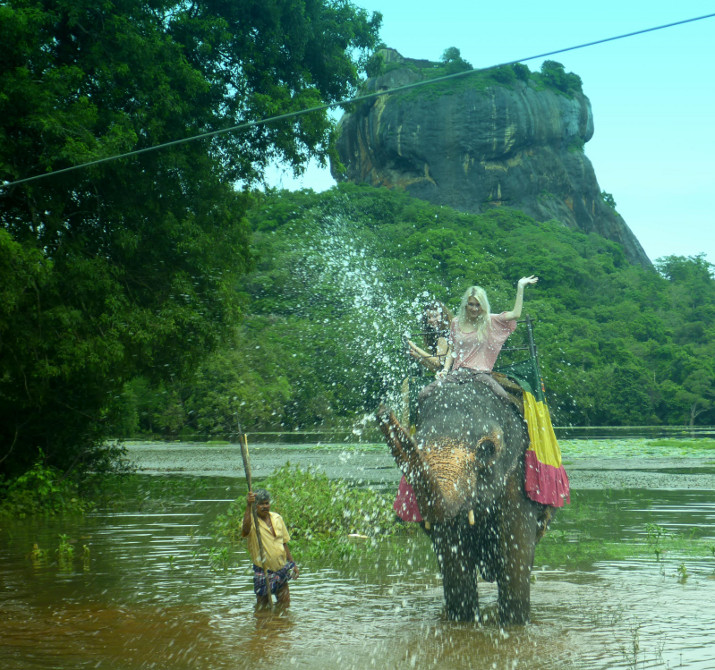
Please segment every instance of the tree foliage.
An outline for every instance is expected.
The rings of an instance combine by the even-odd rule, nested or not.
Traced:
[[[580,77],[574,73],[567,73],[563,65],[556,61],[550,60],[546,60],[542,63],[541,72],[541,79],[545,85],[552,87],[565,94],[570,95],[576,93],[582,93],[582,81]]]
[[[455,47],[448,47],[443,53],[441,60],[447,67],[447,72],[450,74],[466,70],[471,70],[472,68],[471,64],[465,60],[463,58],[459,49]]]
[[[0,468],[13,475],[34,464],[41,448],[46,463],[64,470],[97,465],[106,454],[99,446],[126,406],[116,402],[125,382],[141,376],[154,386],[169,383],[191,372],[237,318],[235,278],[250,266],[244,213],[250,199],[231,184],[259,179],[268,162],[278,157],[300,169],[310,155],[325,159],[332,125],[324,112],[168,147],[1,189],[0,204]],[[9,182],[232,126],[342,98],[354,90],[362,60],[375,41],[380,19],[346,2],[291,0],[223,1],[128,0],[119,4],[71,0],[8,0],[0,6],[0,178]]]

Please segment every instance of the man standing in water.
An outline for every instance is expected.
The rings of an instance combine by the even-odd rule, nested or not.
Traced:
[[[287,544],[291,540],[281,515],[270,511],[270,494],[264,489],[258,489],[255,493],[250,490],[247,495],[247,505],[242,524],[242,536],[247,538],[248,549],[253,562],[254,576],[254,589],[258,606],[269,606],[271,601],[270,594],[274,594],[279,604],[286,606],[290,604],[289,586],[287,582],[291,579],[297,579],[299,572]],[[265,567],[267,575],[261,562],[260,551],[254,525],[252,507],[255,503],[256,507],[260,537],[265,557]]]

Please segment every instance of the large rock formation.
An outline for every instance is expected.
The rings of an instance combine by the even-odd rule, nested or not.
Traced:
[[[580,91],[580,82],[577,90],[562,91],[522,67],[517,78],[512,69],[502,81],[477,72],[448,81],[378,97],[357,105],[353,111],[344,115],[338,126],[337,149],[344,171],[335,164],[330,165],[335,179],[404,189],[416,197],[476,214],[492,207],[506,206],[522,210],[538,220],[555,219],[572,228],[596,233],[621,244],[629,261],[650,267],[649,259],[621,216],[604,200],[592,166],[582,149],[593,134],[593,118],[589,101]],[[438,64],[402,58],[394,49],[382,50],[383,73],[366,81],[367,92],[387,90],[427,78]]]

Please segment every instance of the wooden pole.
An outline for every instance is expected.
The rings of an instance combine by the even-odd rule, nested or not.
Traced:
[[[260,562],[264,572],[266,587],[266,593],[270,604],[272,600],[266,565],[266,558],[261,537],[257,511],[255,503],[252,506],[252,514],[258,545]],[[252,492],[252,480],[248,450],[247,437],[245,433],[239,435],[239,441],[241,446],[241,450],[245,474],[249,492]]]

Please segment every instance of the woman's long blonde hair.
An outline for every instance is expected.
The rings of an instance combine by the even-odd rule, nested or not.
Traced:
[[[459,324],[463,325],[466,321],[466,307],[469,297],[476,297],[482,309],[477,319],[476,328],[477,337],[479,341],[485,340],[491,323],[490,316],[490,307],[486,292],[481,286],[472,286],[467,289],[462,298],[458,312],[457,317]]]

